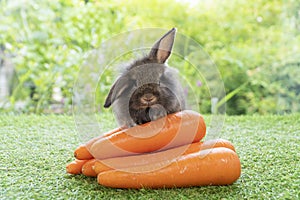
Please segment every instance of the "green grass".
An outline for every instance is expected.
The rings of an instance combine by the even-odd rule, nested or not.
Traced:
[[[116,189],[106,188],[97,184],[95,179],[82,176],[72,176],[65,173],[65,165],[73,159],[73,151],[80,143],[75,129],[73,117],[69,116],[58,116],[52,115],[48,116],[28,115],[15,116],[11,115],[0,115],[0,192],[0,199],[123,199],[299,199],[300,173],[300,149],[299,145],[300,137],[300,126],[299,121],[300,115],[274,116],[255,116],[227,117],[221,134],[222,138],[232,141],[240,157],[242,165],[242,174],[239,180],[230,186],[217,186],[154,190],[146,189],[138,190]]]

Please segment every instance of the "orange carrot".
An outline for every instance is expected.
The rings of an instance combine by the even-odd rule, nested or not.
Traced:
[[[220,139],[215,139],[207,140],[201,143],[193,148],[187,148],[187,149],[184,154],[186,155],[187,154],[196,152],[201,150],[215,148],[219,147],[223,147],[228,148],[234,151],[235,151],[235,149],[233,145],[230,141],[224,139],[218,138]]]
[[[202,150],[198,152],[184,155],[171,162],[171,164],[165,167],[154,171],[143,173],[135,173],[117,170],[106,171],[98,174],[97,179],[98,183],[107,187],[120,188],[161,188],[184,187],[196,186],[213,185],[226,185],[231,184],[239,178],[241,173],[241,168],[240,161],[236,153],[230,149],[223,147]]]
[[[236,151],[234,145],[229,141],[224,139],[218,138],[220,139],[214,139],[205,141],[205,148],[209,149],[208,148],[224,147],[228,148],[234,151]]]
[[[92,159],[88,161],[82,166],[82,174],[83,174],[90,177],[96,177],[97,175],[94,170],[93,167],[96,161],[96,159]]]
[[[90,140],[85,144],[81,145],[74,151],[74,155],[76,159],[84,160],[88,160],[94,158],[91,154],[89,150],[93,143],[98,140],[104,137],[110,136],[111,135],[122,130],[122,128],[116,128],[100,136],[94,138]]]
[[[82,169],[83,165],[89,160],[79,160],[77,159],[71,162],[72,163],[67,164],[66,169],[67,173],[74,174],[80,174],[82,173]]]
[[[148,153],[130,156],[118,157],[110,158],[96,161],[94,165],[94,170],[96,174],[106,171],[114,169],[122,169],[135,166],[146,165],[162,162],[168,160],[172,160],[182,155],[186,155],[188,154],[197,152],[201,150],[208,149],[216,147],[225,147],[235,151],[234,147],[229,141],[222,139],[216,139],[212,140],[208,140],[203,142],[197,142],[189,145],[185,145],[167,150],[152,153]],[[146,170],[148,168],[143,168]]]
[[[108,158],[109,159],[99,160],[97,161],[94,166],[94,171],[98,174],[104,171],[106,171],[116,169],[122,169],[130,167],[142,166],[151,164],[156,163],[163,163],[161,162],[172,160],[180,156],[188,149],[198,149],[197,146],[199,146],[201,142],[197,143],[194,143],[190,145],[185,145],[178,147],[162,151],[151,153],[147,153],[136,155],[120,157]],[[164,163],[168,164],[167,162]]]
[[[87,160],[92,159],[94,158],[89,151],[86,146],[87,145],[80,145],[80,146],[76,148],[74,152],[74,156],[76,159],[83,160]]]
[[[199,113],[189,110],[185,110],[167,116],[163,118],[138,126],[133,127],[113,134],[107,137],[100,139],[93,143],[90,149],[90,153],[97,159],[103,159],[115,157],[133,155],[139,153],[153,152],[159,150],[164,150],[200,141],[205,136],[206,128],[203,117]]]

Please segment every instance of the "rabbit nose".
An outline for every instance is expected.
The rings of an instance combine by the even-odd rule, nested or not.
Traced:
[[[142,104],[143,103],[147,104],[155,102],[157,99],[157,97],[150,93],[147,93],[145,94],[141,97]]]

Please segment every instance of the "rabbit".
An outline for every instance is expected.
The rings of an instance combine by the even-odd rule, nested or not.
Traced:
[[[120,127],[131,127],[159,119],[169,114],[181,111],[185,109],[185,100],[182,87],[178,78],[178,71],[167,66],[166,62],[170,55],[172,50],[176,32],[176,28],[173,28],[155,43],[148,54],[142,58],[135,61],[130,65],[126,69],[117,79],[111,88],[106,98],[104,105],[105,108],[112,106],[114,114]]]

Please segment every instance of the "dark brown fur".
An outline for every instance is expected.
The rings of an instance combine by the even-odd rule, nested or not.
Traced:
[[[130,127],[138,124],[142,124],[162,117],[169,114],[186,109],[185,108],[185,100],[184,100],[182,88],[177,77],[177,71],[167,66],[165,63],[171,52],[176,30],[172,29],[157,42],[156,42],[148,56],[134,62],[127,69],[117,80],[112,87],[106,100],[104,107],[108,107],[112,105],[114,112],[120,126],[126,126]]]

